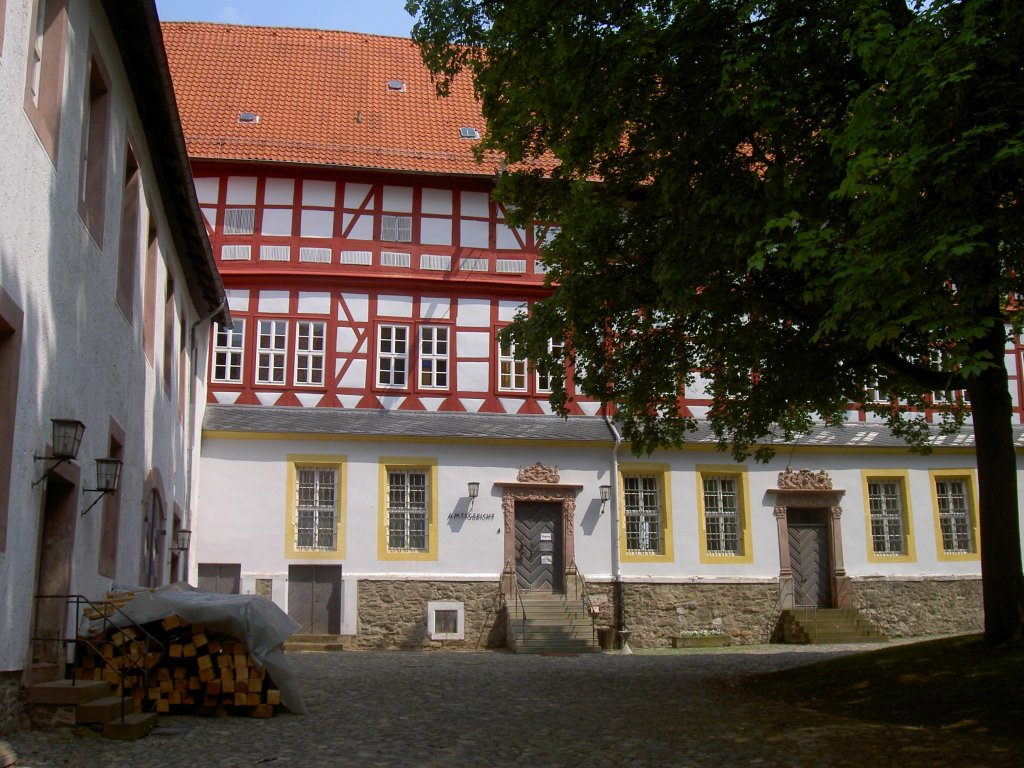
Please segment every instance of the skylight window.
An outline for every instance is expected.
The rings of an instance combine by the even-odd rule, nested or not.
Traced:
[[[389,80],[387,86],[389,91],[398,92],[406,92],[406,85],[404,81],[397,79]]]
[[[249,124],[259,123],[259,114],[252,112],[241,112],[238,119],[240,123]]]
[[[473,127],[461,127],[459,131],[460,134],[460,138],[467,139],[479,139],[480,137],[479,131]]]

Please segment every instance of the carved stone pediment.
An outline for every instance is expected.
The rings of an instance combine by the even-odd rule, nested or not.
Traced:
[[[778,489],[783,490],[832,490],[833,486],[831,477],[824,470],[820,470],[816,473],[806,468],[795,471],[789,468],[778,474]]]
[[[555,484],[559,483],[560,478],[558,468],[543,465],[538,462],[530,467],[520,468],[517,478],[517,481],[521,483],[550,483]]]

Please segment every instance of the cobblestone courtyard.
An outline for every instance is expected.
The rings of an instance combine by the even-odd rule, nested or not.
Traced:
[[[1024,763],[1024,743],[987,741],[954,732],[865,723],[805,709],[799,701],[764,701],[745,692],[744,681],[751,674],[805,663],[852,648],[772,646],[658,655],[593,654],[574,657],[519,656],[505,653],[389,652],[295,653],[287,656],[301,682],[309,715],[281,714],[271,719],[163,717],[157,731],[136,743],[103,740],[86,731],[21,732],[8,739],[22,766],[33,768],[159,768],[223,766],[267,766],[274,768],[373,766],[593,766],[735,766],[1019,766]]]

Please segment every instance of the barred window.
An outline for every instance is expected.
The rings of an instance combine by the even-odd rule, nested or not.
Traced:
[[[287,339],[287,323],[283,320],[260,320],[258,326],[259,331],[257,345],[257,371],[256,382],[262,384],[285,384],[285,362]]]
[[[627,551],[646,554],[660,553],[662,549],[662,529],[659,492],[657,477],[633,475],[623,477],[625,510],[626,541]]]
[[[336,504],[336,494],[337,474],[335,469],[315,467],[296,467],[297,487],[296,548],[308,550],[336,550],[337,509]]]
[[[383,325],[379,327],[378,340],[378,384],[382,386],[397,387],[406,387],[408,345],[408,328],[404,326],[392,325]]]
[[[871,531],[873,552],[877,554],[890,555],[905,555],[906,551],[903,519],[904,515],[901,484],[898,480],[868,480],[868,498],[870,511]]]
[[[703,481],[703,494],[707,553],[715,555],[739,555],[739,541],[740,515],[737,491],[737,480],[732,477],[705,477]]]
[[[966,481],[959,479],[937,479],[936,484],[936,494],[942,539],[943,551],[949,554],[972,553],[974,549],[971,532],[970,508],[968,500]]]
[[[325,322],[308,322],[304,321],[296,323],[295,380],[296,385],[305,385],[322,386],[324,382]]]
[[[388,470],[388,549],[395,550],[427,551],[428,547],[427,532],[428,515],[427,498],[427,470]]]
[[[230,326],[218,326],[215,338],[214,345],[213,381],[225,383],[240,383],[242,379],[244,344],[244,333],[245,321],[241,319],[235,319]]]
[[[506,391],[526,391],[527,373],[527,360],[516,357],[515,345],[511,343],[501,343],[499,349],[499,389]]]
[[[420,386],[427,388],[446,388],[448,384],[449,350],[449,328],[441,326],[425,326],[420,328],[420,353],[419,357],[420,375]]]

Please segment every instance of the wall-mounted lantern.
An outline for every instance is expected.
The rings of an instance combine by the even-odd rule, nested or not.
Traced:
[[[101,494],[92,504],[81,513],[82,517],[89,512],[105,495],[116,493],[119,483],[119,478],[122,466],[122,461],[115,458],[109,457],[96,460],[97,488],[83,489],[83,493],[88,492],[97,492]]]
[[[49,456],[34,456],[35,461],[56,461],[46,468],[42,476],[32,483],[33,488],[44,480],[62,463],[76,459],[78,454],[85,426],[82,422],[72,419],[51,419],[52,425],[51,451]]]

